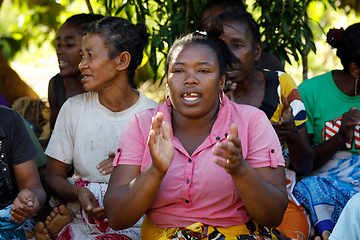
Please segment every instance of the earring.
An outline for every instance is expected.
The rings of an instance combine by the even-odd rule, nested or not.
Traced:
[[[166,82],[166,91],[165,100],[168,107],[171,107],[171,101],[170,104],[169,106],[168,100],[169,96],[168,93],[168,85]]]
[[[219,102],[222,107],[223,105],[223,103],[222,99],[223,95],[223,91],[221,90],[219,93]]]
[[[357,94],[357,89],[358,81],[358,77],[356,78],[355,87],[355,95],[354,96],[358,95]]]

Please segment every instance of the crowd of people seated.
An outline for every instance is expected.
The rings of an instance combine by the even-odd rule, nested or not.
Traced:
[[[209,1],[202,13],[202,20],[197,30],[179,37],[169,48],[165,68],[165,79],[168,98],[160,105],[138,91],[134,82],[135,71],[141,63],[149,35],[143,23],[133,23],[122,18],[90,14],[79,14],[71,17],[60,27],[56,52],[58,57],[60,72],[50,80],[48,93],[51,110],[51,136],[44,153],[25,119],[0,96],[0,240],[17,239],[60,240],[77,239],[101,240],[110,239],[136,240],[171,239],[203,240],[256,239],[338,240],[360,238],[360,205],[359,201],[360,145],[360,22],[343,29],[329,29],[326,41],[334,48],[343,66],[342,70],[334,70],[305,81],[298,86],[275,56],[263,53],[258,24],[239,1],[222,1]],[[42,182],[36,164],[43,158],[47,155],[46,172]],[[33,217],[48,204],[51,209],[42,220],[35,222]]]

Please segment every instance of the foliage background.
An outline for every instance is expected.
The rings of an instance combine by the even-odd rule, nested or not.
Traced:
[[[29,85],[42,97],[47,97],[47,88],[48,80],[58,72],[56,55],[54,47],[54,39],[61,24],[71,15],[90,11],[85,0],[1,0],[2,4],[0,10],[0,44],[9,60],[10,64]],[[140,88],[145,94],[157,101],[161,101],[165,94],[163,85],[159,86],[163,75],[163,65],[169,44],[173,42],[175,37],[185,32],[193,31],[198,24],[202,8],[207,0],[87,0],[91,5],[93,12],[108,15],[114,15],[130,19],[134,21],[144,21],[152,35],[151,42],[146,51],[146,56],[137,74],[137,81]],[[294,26],[300,26],[305,18],[293,17],[291,12],[285,12],[292,7],[285,4],[299,4],[299,9],[306,3],[307,22],[312,34],[309,39],[314,41],[313,51],[317,47],[317,53],[310,51],[308,57],[308,78],[342,66],[330,46],[325,43],[325,34],[331,28],[346,27],[359,20],[360,5],[358,0],[351,0],[333,1],[327,0],[246,0],[247,9],[259,22],[263,26],[262,31],[270,29],[269,25],[277,26],[285,23],[279,15],[298,21]],[[263,36],[264,46],[267,51],[273,52],[285,62],[285,70],[299,83],[303,80],[301,53],[291,45],[279,51],[275,46],[283,46],[279,44],[274,45],[275,40],[266,41]],[[271,29],[267,34],[267,39],[275,38],[280,34],[277,29]],[[306,40],[297,37],[299,49],[306,47]],[[284,34],[291,34],[290,38],[295,38],[297,32],[288,28],[289,32]],[[271,8],[275,9],[271,13],[261,10]],[[285,50],[291,53],[284,56]],[[279,19],[280,23],[275,23],[275,19]],[[281,12],[276,13],[276,9]],[[329,4],[333,3],[333,7]]]

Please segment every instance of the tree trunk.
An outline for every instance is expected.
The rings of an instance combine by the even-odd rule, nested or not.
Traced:
[[[31,101],[35,100],[39,98],[35,91],[34,91],[23,81],[21,79],[17,73],[9,66],[6,58],[0,48],[0,91],[2,95],[3,95],[10,105],[12,105],[16,99],[24,96],[28,96]]]

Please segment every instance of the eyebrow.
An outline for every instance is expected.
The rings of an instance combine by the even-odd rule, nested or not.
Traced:
[[[206,61],[207,62],[199,62],[195,64],[197,65],[213,65],[211,63]],[[176,65],[185,65],[185,63],[181,62],[177,62],[173,64],[173,66]]]
[[[65,39],[75,39],[75,37],[73,36],[65,36]],[[59,36],[55,39],[58,40],[60,39],[60,36]]]

